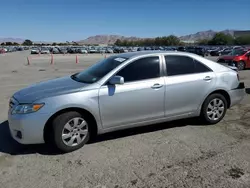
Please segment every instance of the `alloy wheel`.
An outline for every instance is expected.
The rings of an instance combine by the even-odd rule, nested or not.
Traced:
[[[211,120],[215,121],[221,118],[225,110],[225,106],[224,102],[220,99],[218,98],[214,98],[216,99],[211,100],[207,108],[207,117]]]
[[[86,137],[88,133],[88,125],[86,121],[82,118],[78,117],[75,117],[67,122],[64,126],[62,133],[62,139],[65,145],[70,146],[76,146],[82,143]]]

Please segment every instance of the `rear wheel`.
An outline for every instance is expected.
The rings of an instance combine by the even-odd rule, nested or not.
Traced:
[[[83,115],[77,112],[72,111],[70,112],[66,112],[56,117],[53,122],[54,136],[54,141],[57,148],[64,152],[70,152],[76,150],[80,148],[86,143],[88,142],[90,136],[89,127],[88,121],[86,119]]]
[[[207,98],[204,102],[202,106],[201,113],[201,118],[208,124],[215,124],[221,121],[225,115],[227,108],[227,102],[225,98],[222,94],[216,93],[214,94],[212,94],[209,96]]]
[[[244,70],[245,68],[245,62],[241,61],[237,63],[237,66],[238,70]]]

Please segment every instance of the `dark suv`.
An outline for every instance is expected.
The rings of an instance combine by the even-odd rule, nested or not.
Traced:
[[[186,47],[186,52],[193,53],[199,55],[203,57],[205,56],[205,52],[204,48],[200,47]]]

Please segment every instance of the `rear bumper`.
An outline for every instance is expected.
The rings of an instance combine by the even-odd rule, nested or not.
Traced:
[[[239,84],[237,88],[233,89],[228,92],[231,100],[231,104],[230,107],[231,107],[241,102],[246,94],[244,82],[243,82],[239,83]]]

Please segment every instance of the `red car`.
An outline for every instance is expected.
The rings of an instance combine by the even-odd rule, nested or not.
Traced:
[[[5,50],[0,48],[0,54],[5,53]]]
[[[231,66],[234,66],[238,68],[238,70],[243,70],[247,68],[250,68],[250,50],[235,50],[228,54],[229,55],[220,56],[217,61],[219,63],[225,63]]]

